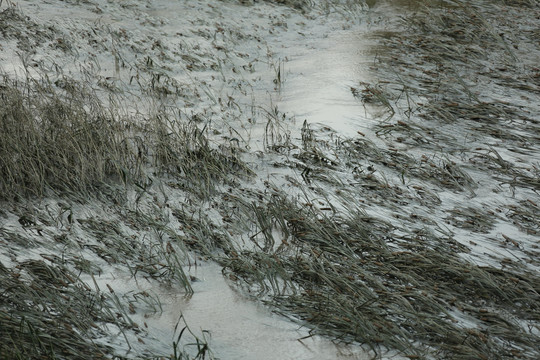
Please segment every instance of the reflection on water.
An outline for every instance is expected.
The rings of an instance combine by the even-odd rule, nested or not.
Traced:
[[[448,6],[449,4],[441,0],[430,1],[426,0],[367,0],[373,12],[365,18],[371,18],[373,23],[369,26],[333,33],[327,37],[319,40],[314,48],[289,58],[284,65],[285,71],[284,82],[276,103],[281,111],[295,116],[299,125],[305,120],[311,124],[327,126],[346,136],[354,136],[356,131],[369,132],[375,119],[379,117],[384,109],[366,105],[353,95],[351,87],[357,87],[361,83],[371,83],[377,80],[370,78],[370,67],[375,65],[373,59],[385,50],[375,42],[373,34],[393,36],[378,20],[381,13],[398,15],[402,6],[412,10],[427,6]]]
[[[285,80],[278,103],[280,110],[295,116],[300,124],[305,120],[312,124],[318,124],[330,127],[340,133],[348,135],[360,128],[366,127],[366,122],[369,117],[362,103],[354,97],[351,88],[368,79],[369,58],[371,60],[369,41],[364,33],[344,32],[333,34],[326,39],[322,40],[317,48],[296,57],[290,58],[285,65]]]

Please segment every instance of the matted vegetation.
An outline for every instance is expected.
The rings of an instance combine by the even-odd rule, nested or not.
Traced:
[[[16,217],[22,234],[2,226],[0,230],[0,242],[11,259],[9,268],[0,262],[0,358],[108,358],[119,351],[101,341],[116,329],[124,339],[122,347],[131,350],[133,341],[143,342],[142,337],[149,336],[148,332],[133,320],[137,308],[148,314],[160,312],[160,300],[145,291],[133,293],[117,293],[107,283],[107,289],[100,289],[94,277],[100,277],[104,268],[113,266],[128,272],[133,279],[148,279],[175,287],[188,296],[192,293],[191,281],[182,268],[190,263],[186,245],[201,250],[198,240],[194,242],[171,228],[169,216],[163,207],[148,201],[153,183],[167,179],[172,186],[186,190],[198,199],[207,198],[220,185],[252,174],[236,156],[212,148],[205,134],[191,121],[180,122],[172,113],[160,110],[148,118],[122,115],[117,102],[106,104],[86,88],[85,84],[66,80],[61,88],[46,82],[12,80],[5,74],[0,92],[0,124],[2,140],[0,144],[0,198],[10,206],[10,214]],[[172,358],[208,358],[209,350],[205,339],[196,336],[184,325],[171,348]],[[95,201],[117,214],[114,220],[97,215],[84,216],[77,203],[92,207]],[[196,344],[197,350],[188,352],[189,342]],[[201,248],[208,255],[215,245]],[[148,358],[156,354],[149,351],[142,351]],[[134,194],[134,202],[128,202],[128,194]],[[189,219],[179,219],[185,225]],[[18,259],[23,253],[27,259]],[[50,198],[63,200],[50,202]]]
[[[286,314],[291,313],[312,325],[317,332],[322,332],[342,341],[357,341],[375,349],[381,345],[389,349],[398,349],[404,356],[434,356],[438,358],[492,358],[522,356],[529,357],[535,353],[538,337],[530,330],[539,319],[540,303],[540,276],[519,268],[504,270],[488,266],[478,266],[464,260],[457,254],[465,248],[449,238],[429,233],[414,233],[399,235],[398,229],[360,212],[352,210],[345,214],[329,216],[326,212],[292,203],[276,194],[258,219],[266,219],[258,225],[263,232],[271,224],[286,241],[276,250],[265,241],[264,251],[243,251],[224,261],[225,268],[242,279],[244,285],[251,289],[255,286],[259,295],[268,294],[265,300]]]
[[[102,311],[103,303],[98,294],[93,293],[78,279],[76,275],[62,266],[50,266],[45,261],[28,261],[19,264],[18,269],[13,268],[9,269],[0,264],[0,279],[2,286],[2,296],[0,296],[0,334],[2,341],[0,348],[0,356],[5,359],[72,358],[104,358],[112,349],[89,341],[93,337],[100,336],[96,323],[103,322],[117,323],[114,314]]]
[[[478,263],[469,246],[477,246],[472,237],[492,241],[497,224],[509,218],[526,235],[536,235],[538,216],[538,162],[525,156],[539,153],[538,142],[537,71],[524,49],[538,50],[538,32],[521,30],[517,27],[529,28],[540,8],[533,3],[498,3],[450,1],[433,6],[427,4],[401,20],[400,32],[379,34],[381,56],[373,67],[381,81],[377,84],[362,83],[350,90],[365,106],[382,108],[381,122],[374,129],[379,138],[376,144],[362,135],[347,139],[319,136],[304,123],[301,146],[289,151],[287,160],[275,164],[301,169],[301,181],[290,181],[292,196],[268,185],[264,204],[243,207],[245,212],[258,221],[246,238],[255,243],[252,250],[237,249],[221,260],[233,280],[283,314],[302,320],[316,333],[324,333],[340,341],[361,343],[385,357],[389,349],[398,350],[400,355],[411,358],[486,359],[539,357],[540,284],[537,244],[499,234],[502,248],[513,247],[512,257],[490,255]],[[484,190],[487,183],[494,193],[516,198],[504,213],[492,204],[472,205],[448,200],[450,191],[457,199],[473,199]],[[528,99],[529,104],[502,101],[498,92],[508,88],[513,99]],[[514,162],[508,159],[507,150],[528,159]],[[470,242],[457,241],[457,233],[469,234]]]

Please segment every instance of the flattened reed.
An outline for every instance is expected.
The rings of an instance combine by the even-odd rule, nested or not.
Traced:
[[[305,184],[289,181],[306,199],[271,188],[263,203],[246,211],[264,236],[253,236],[257,248],[230,252],[222,262],[232,277],[282,314],[301,321],[315,333],[324,333],[339,341],[357,341],[379,353],[392,348],[411,358],[484,359],[539,358],[540,276],[533,270],[538,265],[535,239],[522,246],[518,240],[502,234],[505,242],[517,249],[515,258],[492,257],[501,265],[468,255],[468,239],[489,240],[503,222],[529,236],[538,234],[537,217],[538,164],[531,154],[538,153],[536,108],[516,99],[537,99],[536,75],[527,68],[527,49],[538,50],[537,31],[521,31],[535,25],[539,6],[525,1],[447,1],[444,5],[424,6],[403,18],[398,32],[379,36],[383,48],[374,71],[388,86],[383,89],[361,83],[350,91],[365,104],[373,102],[388,109],[374,129],[378,145],[364,136],[330,141],[330,149],[318,144],[307,123],[302,130],[303,152],[293,155]],[[506,218],[490,198],[480,184],[490,184],[492,192],[509,203]],[[515,103],[501,100],[499,94],[508,92]],[[317,159],[337,159],[331,163],[312,160]],[[341,181],[322,181],[333,176]],[[508,20],[509,13],[521,21]],[[365,206],[369,213],[355,206]],[[510,191],[502,194],[508,184]]]
[[[78,279],[76,275],[63,266],[52,266],[43,261],[30,260],[22,263],[16,268],[6,268],[0,263],[0,336],[0,357],[4,359],[63,358],[106,358],[111,352],[110,348],[96,343],[92,340],[102,336],[98,324],[105,323],[116,323],[115,319],[102,311],[103,300]]]
[[[145,291],[132,299],[109,286],[109,292],[90,287],[79,276],[84,275],[86,280],[102,273],[102,266],[110,265],[131,274],[134,279],[140,277],[175,286],[189,296],[193,291],[183,267],[189,262],[186,245],[193,245],[170,227],[167,207],[153,203],[157,197],[149,195],[154,181],[167,179],[174,188],[180,187],[198,196],[207,196],[218,186],[237,176],[249,176],[252,172],[230,151],[222,152],[213,147],[203,131],[194,124],[160,108],[147,117],[125,115],[116,99],[103,100],[82,83],[67,79],[53,85],[47,79],[19,81],[4,75],[0,87],[0,199],[18,219],[18,224],[0,223],[0,242],[8,254],[26,254],[38,249],[50,264],[41,260],[19,260],[14,256],[9,267],[0,265],[0,358],[101,358],[116,355],[120,350],[103,345],[101,340],[111,336],[111,329],[117,328],[125,342],[121,347],[132,349],[130,342],[134,336],[144,336],[145,331],[130,319],[136,311],[134,304],[142,304],[156,312],[162,305]],[[118,215],[114,219],[74,212],[73,202],[86,203],[96,201]],[[209,352],[207,342],[191,335],[197,343],[199,358],[207,358]],[[190,358],[182,344],[174,343],[175,358]],[[134,204],[129,203],[126,194],[138,191]],[[57,244],[62,244],[62,257],[53,255]],[[50,203],[48,196],[63,200]],[[167,197],[161,184],[161,194]],[[18,231],[9,230],[12,224]],[[38,238],[31,236],[36,230]]]
[[[357,341],[378,350],[379,345],[398,350],[404,355],[425,356],[429,355],[441,358],[494,358],[518,355],[529,357],[533,355],[538,340],[533,330],[540,317],[540,278],[537,274],[476,265],[461,258],[453,246],[446,244],[452,240],[427,234],[397,235],[389,225],[355,211],[339,216],[330,216],[312,207],[302,207],[298,204],[276,196],[267,204],[269,219],[287,239],[287,244],[274,251],[267,247],[258,251],[243,251],[224,261],[225,267],[236,274],[243,282],[256,287],[268,295],[267,302],[286,314],[292,314],[308,322],[316,331],[344,341]]]

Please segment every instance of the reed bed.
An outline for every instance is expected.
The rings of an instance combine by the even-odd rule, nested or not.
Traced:
[[[32,81],[27,83],[11,80],[4,75],[4,84],[0,90],[2,139],[0,147],[0,172],[2,179],[0,183],[0,199],[11,199],[21,196],[43,196],[52,191],[58,193],[83,193],[87,196],[91,193],[91,189],[108,182],[124,184],[142,183],[146,180],[145,171],[150,167],[172,174],[186,177],[210,191],[214,183],[221,182],[229,171],[240,172],[249,176],[249,171],[235,156],[227,156],[211,148],[205,134],[191,122],[181,123],[171,114],[159,109],[147,119],[122,115],[122,109],[105,106],[101,100],[82,83],[72,82],[70,86],[59,91],[53,83]]]

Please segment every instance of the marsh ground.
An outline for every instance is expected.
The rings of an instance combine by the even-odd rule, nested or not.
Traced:
[[[1,124],[0,153],[0,247],[0,320],[0,356],[8,358],[219,358],[223,359],[434,358],[537,358],[539,335],[540,128],[539,5],[532,1],[359,2],[355,1],[156,1],[54,0],[39,2],[20,0],[0,3]]]

